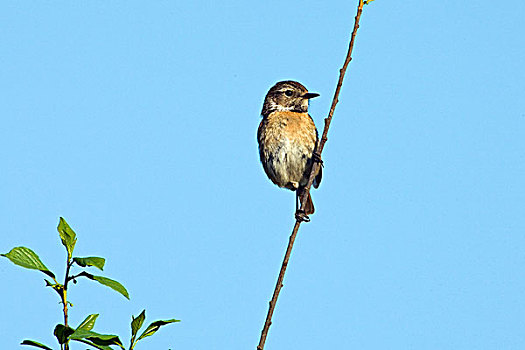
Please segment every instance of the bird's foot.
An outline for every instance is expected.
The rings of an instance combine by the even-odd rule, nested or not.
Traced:
[[[315,152],[312,155],[312,160],[315,162],[319,163],[321,167],[324,167],[324,163],[322,159],[321,160],[321,155],[319,153]]]
[[[305,211],[301,209],[297,209],[299,210],[296,210],[295,217],[297,221],[304,222],[310,222],[310,218],[309,217],[305,212]]]

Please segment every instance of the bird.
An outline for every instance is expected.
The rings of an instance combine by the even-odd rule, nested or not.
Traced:
[[[277,186],[296,192],[296,219],[302,221],[310,221],[308,215],[313,214],[315,210],[312,199],[309,193],[304,208],[300,208],[299,202],[309,179],[309,175],[314,161],[319,162],[322,166],[322,161],[316,152],[318,141],[318,133],[312,117],[308,114],[309,100],[321,95],[310,92],[298,81],[287,80],[278,82],[270,88],[266,95],[261,113],[262,117],[257,133],[260,160],[267,176]],[[320,166],[313,183],[314,189],[319,187],[322,177],[322,167]]]

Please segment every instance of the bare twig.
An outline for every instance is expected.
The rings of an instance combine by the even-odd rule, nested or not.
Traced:
[[[352,59],[351,55],[353,50],[355,38],[359,27],[359,23],[364,3],[364,0],[359,0],[354,25],[346,58],[340,72],[339,78],[329,113],[325,121],[324,129],[316,150],[319,159],[321,159],[321,154],[327,139],[327,135],[332,118],[338,101],[338,97],[342,86],[347,67]],[[288,245],[280,271],[271,301],[269,303],[269,308],[265,323],[261,333],[260,341],[257,350],[263,350],[276,304],[280,291],[283,286],[283,281],[290,257],[293,246],[301,223],[301,219],[297,219],[290,237]],[[305,206],[309,192],[320,165],[318,162],[314,162],[309,176],[309,180],[301,198],[301,209]]]

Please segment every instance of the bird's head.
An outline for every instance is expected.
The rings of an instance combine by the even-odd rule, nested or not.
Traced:
[[[316,93],[311,93],[301,84],[295,81],[282,81],[275,84],[268,92],[265,99],[261,115],[266,116],[275,111],[290,111],[304,113],[308,112],[309,100],[320,95]]]

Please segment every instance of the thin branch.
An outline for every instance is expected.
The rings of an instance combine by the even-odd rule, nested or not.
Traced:
[[[67,263],[65,276],[63,288],[63,300],[64,307],[63,311],[64,317],[64,326],[68,327],[68,318],[67,297],[67,290],[69,279],[69,272],[72,264],[71,263],[68,257]]]
[[[352,59],[351,55],[353,50],[355,38],[359,27],[359,23],[364,3],[364,0],[359,0],[353,29],[346,58],[340,72],[339,78],[329,113],[325,121],[323,133],[316,150],[319,159],[321,159],[321,154],[325,145],[330,124],[338,101],[338,97],[342,86],[347,67]],[[261,333],[260,341],[257,350],[263,350],[269,329],[272,322],[272,318],[280,291],[283,286],[283,281],[290,257],[293,246],[301,223],[301,219],[297,219],[290,237],[288,245],[276,284],[272,298],[269,303],[269,308],[265,323]],[[304,208],[306,203],[309,192],[320,165],[318,162],[313,162],[312,168],[310,173],[308,182],[301,198],[301,208]]]
[[[83,271],[75,275],[69,276],[67,279],[68,281],[75,280],[79,277],[88,277],[89,279],[89,274],[87,272]]]
[[[336,106],[339,100],[338,99],[348,65],[352,59],[351,55],[353,50],[355,40],[364,3],[364,0],[359,0],[357,11],[355,18],[354,27],[352,32],[347,55],[342,68],[340,70],[339,78],[328,116],[325,120],[324,130],[316,151],[319,159],[321,159],[321,154],[324,148],[324,146],[327,140],[327,135]],[[309,192],[320,165],[318,162],[314,162],[311,171],[307,185],[301,199],[301,207],[304,207],[307,200],[307,195]]]
[[[296,236],[301,223],[301,220],[296,220],[291,236],[290,235],[288,246],[284,258],[277,281],[271,301],[269,303],[269,308],[265,323],[262,331],[259,344],[257,347],[258,350],[263,350],[269,328],[272,322],[272,318],[273,314],[280,291],[283,286],[282,282],[287,268],[288,263]]]
[[[67,290],[69,279],[69,275],[71,267],[73,263],[70,259],[70,255],[68,253],[67,263],[64,281],[64,286],[62,292],[63,311],[64,319],[64,326],[68,328],[68,307],[67,294]],[[64,350],[69,350],[69,340],[64,343]]]

